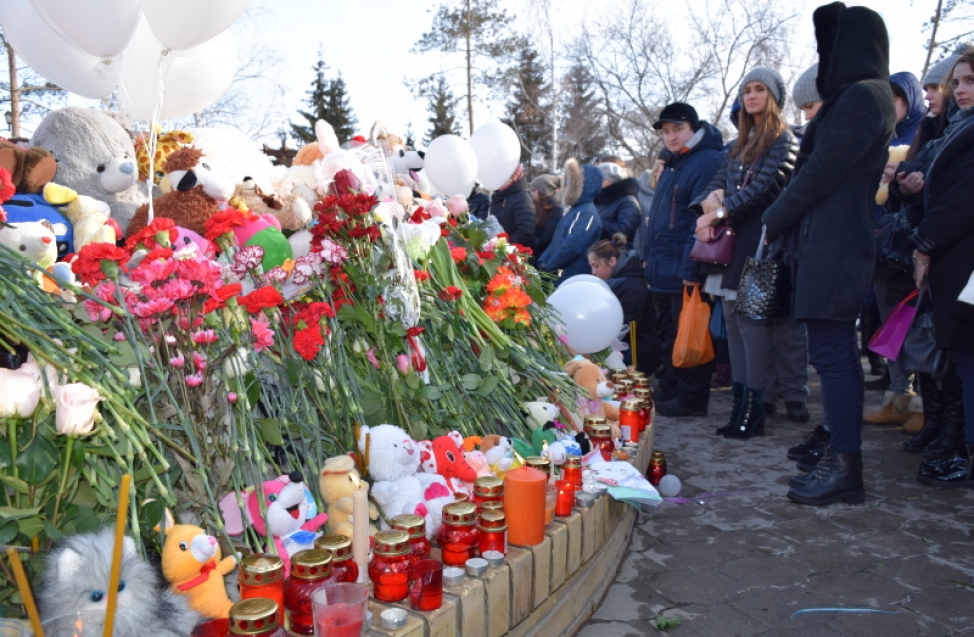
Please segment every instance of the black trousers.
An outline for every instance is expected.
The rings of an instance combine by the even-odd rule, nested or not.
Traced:
[[[683,294],[654,293],[654,300],[657,313],[657,324],[662,344],[662,357],[663,371],[659,381],[660,393],[659,399],[666,400],[677,397],[682,405],[692,408],[706,408],[709,403],[711,375],[714,368],[713,362],[690,368],[675,368],[672,363],[672,351],[677,332],[679,317],[683,304]]]

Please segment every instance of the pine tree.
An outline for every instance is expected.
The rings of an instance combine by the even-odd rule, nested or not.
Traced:
[[[447,134],[459,134],[459,124],[457,120],[456,107],[458,100],[453,94],[443,75],[439,74],[425,79],[420,82],[417,89],[418,94],[427,99],[427,107],[429,114],[427,121],[430,126],[423,141],[427,146],[437,137]]]
[[[516,72],[516,88],[507,108],[507,116],[505,123],[511,126],[519,136],[522,146],[521,160],[525,165],[541,171],[545,170],[545,164],[551,153],[552,132],[548,105],[551,99],[550,87],[545,81],[545,72],[538,53],[533,47],[527,46],[521,51]]]
[[[411,150],[415,149],[416,142],[415,138],[415,134],[413,128],[411,120],[407,122],[407,127],[405,133],[405,137],[404,144],[406,148]]]
[[[603,110],[596,97],[593,85],[593,79],[588,69],[582,63],[575,63],[562,78],[563,89],[560,107],[562,140],[561,150],[563,157],[559,159],[559,165],[570,156],[585,161],[589,161],[603,152],[606,142]]]
[[[340,143],[347,141],[354,135],[357,121],[350,106],[345,84],[340,73],[336,79],[329,80],[326,76],[327,66],[319,53],[319,58],[313,68],[316,75],[308,92],[306,103],[310,110],[299,110],[298,114],[308,123],[304,125],[291,123],[291,133],[301,143],[310,143],[316,141],[314,126],[318,120],[323,120],[331,124]]]

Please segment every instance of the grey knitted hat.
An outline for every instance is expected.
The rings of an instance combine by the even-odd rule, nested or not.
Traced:
[[[776,70],[766,67],[758,67],[747,73],[741,82],[739,91],[743,104],[743,89],[748,83],[756,81],[765,85],[769,90],[775,99],[779,108],[783,107],[787,98],[786,87],[784,80]]]
[[[531,183],[531,189],[536,190],[543,197],[551,197],[561,186],[561,179],[559,175],[549,174],[545,174],[535,178]]]
[[[795,104],[800,107],[817,102],[822,101],[816,86],[816,80],[818,73],[818,64],[816,63],[803,72],[795,83],[792,92],[792,98]]]
[[[922,79],[921,84],[924,87],[931,85],[942,85],[947,79],[957,61],[972,45],[970,42],[963,42],[958,45],[950,55],[930,66],[927,73]]]

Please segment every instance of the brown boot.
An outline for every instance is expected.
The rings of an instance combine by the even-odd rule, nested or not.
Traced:
[[[908,410],[910,414],[908,419],[902,426],[901,431],[904,435],[915,436],[923,428],[925,420],[923,409],[923,402],[921,396],[915,396],[911,398],[908,406]]]
[[[908,408],[909,402],[913,395],[909,394],[897,395],[892,392],[887,391],[885,396],[884,405],[881,409],[864,415],[863,421],[868,424],[891,425],[902,425],[909,419],[910,415]]]

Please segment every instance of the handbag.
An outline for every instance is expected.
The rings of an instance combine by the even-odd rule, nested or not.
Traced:
[[[874,334],[868,343],[868,349],[889,359],[894,360],[898,359],[899,354],[917,312],[917,307],[908,305],[908,303],[918,296],[919,290],[914,290],[896,306],[895,306],[885,322]]]
[[[711,317],[709,326],[712,338],[716,340],[729,340],[723,313],[723,305],[720,299],[718,298],[711,313]]]
[[[900,351],[897,361],[903,371],[925,373],[937,380],[943,377],[949,362],[948,353],[937,345],[933,313],[930,309],[918,312],[909,329]],[[924,282],[919,293],[918,307],[924,297],[929,291]]]
[[[734,311],[737,315],[753,320],[771,320],[787,317],[790,313],[790,292],[791,285],[789,268],[782,258],[764,259],[766,227],[763,227],[755,257],[748,257],[741,274]]]
[[[912,258],[913,247],[910,237],[914,227],[907,215],[903,212],[883,216],[877,238],[877,253],[879,261],[883,264],[892,268],[906,272],[912,273],[913,269]]]
[[[678,328],[672,351],[672,363],[675,368],[687,368],[696,367],[712,361],[715,357],[709,326],[711,316],[710,307],[703,299],[699,285],[692,285],[688,291],[685,286],[683,304],[678,321]]]
[[[733,259],[735,233],[730,221],[714,225],[715,237],[712,241],[703,241],[697,238],[689,256],[696,261],[724,266],[730,265]]]

